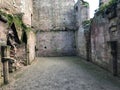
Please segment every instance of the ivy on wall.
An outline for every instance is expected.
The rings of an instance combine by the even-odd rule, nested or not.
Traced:
[[[89,7],[89,3],[83,0],[82,1],[82,5],[86,7]]]
[[[25,31],[26,34],[32,30],[31,27],[27,27],[23,22],[22,20],[23,14],[22,13],[16,14],[12,15],[14,14],[8,14],[0,10],[0,17],[4,19],[4,22],[5,20],[8,25],[8,29],[9,28],[12,26],[13,22],[16,28],[16,30],[18,34],[18,37],[21,37],[24,35],[20,36],[22,35],[20,34],[19,33],[23,33],[23,35]],[[19,38],[20,40],[23,38]]]
[[[7,14],[0,10],[0,14],[6,21],[7,19],[7,23],[10,28],[13,23],[17,26],[16,27],[22,28],[20,29],[27,31],[28,31],[32,28],[26,26],[23,22],[22,19],[23,14],[22,13],[11,15],[13,14]]]
[[[98,10],[98,11],[103,12],[111,6],[117,3],[117,0],[110,0],[109,3],[101,5]]]
[[[90,25],[92,21],[92,17],[90,20],[86,20],[82,22],[82,24],[83,26],[88,25]]]

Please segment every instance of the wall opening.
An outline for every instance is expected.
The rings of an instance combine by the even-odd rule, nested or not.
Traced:
[[[117,58],[117,41],[111,41],[110,43],[111,49],[112,61],[113,74],[115,76],[117,76],[118,72],[118,67],[117,63],[118,65]]]

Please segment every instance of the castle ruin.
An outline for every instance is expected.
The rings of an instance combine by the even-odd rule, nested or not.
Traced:
[[[119,30],[120,26],[119,27],[120,11],[120,0],[99,0],[99,8],[100,9],[96,10],[95,16],[91,20],[89,17],[89,4],[83,0],[78,0],[76,4],[74,0],[10,0],[4,1],[6,0],[0,0],[0,46],[10,46],[10,57],[16,59],[14,60],[19,61],[22,63],[32,64],[30,63],[35,60],[35,56],[39,57],[52,56],[78,56],[82,57],[86,60],[94,63],[106,69],[111,72],[115,75],[120,75],[120,55],[119,57],[120,52],[119,48],[120,42]]]

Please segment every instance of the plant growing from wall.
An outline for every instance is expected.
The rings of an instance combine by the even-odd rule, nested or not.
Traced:
[[[6,20],[7,20],[8,27],[10,28],[14,22],[17,32],[18,31],[19,33],[19,31],[22,32],[26,32],[27,33],[32,30],[30,27],[28,27],[23,23],[22,18],[23,14],[22,13],[11,15],[13,14],[7,14],[0,10],[0,17],[1,15],[3,19],[4,18]]]
[[[98,10],[98,11],[103,12],[111,6],[115,4],[116,2],[117,4],[117,0],[110,0],[109,3],[101,5]]]
[[[83,0],[82,1],[82,5],[86,7],[89,7],[89,3]]]
[[[17,27],[21,27],[22,29],[26,31],[27,30],[31,30],[30,27],[28,27],[23,23],[22,18],[23,14],[22,13],[18,14],[13,14],[15,15],[9,14],[7,14],[0,10],[0,15],[4,17],[7,21],[9,27],[11,27],[12,23],[15,23]]]
[[[90,25],[91,23],[91,21],[92,19],[88,20],[86,20],[82,22],[83,27],[85,25]]]

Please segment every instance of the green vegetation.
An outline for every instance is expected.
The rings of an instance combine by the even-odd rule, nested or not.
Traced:
[[[23,14],[22,13],[11,15],[13,14],[7,14],[0,10],[0,18],[4,20],[6,20],[4,21],[8,24],[8,28],[11,28],[13,24],[14,24],[14,25],[16,29],[17,34],[21,44],[21,42],[24,42],[26,43],[27,40],[26,40],[29,33],[32,29],[31,27],[28,27],[23,23],[22,18]],[[25,35],[27,36],[24,36]],[[24,41],[24,39],[25,39],[25,40]]]
[[[22,13],[13,15],[11,14],[7,14],[0,10],[0,15],[4,17],[7,21],[9,27],[12,27],[10,26],[14,23],[16,27],[16,28],[20,28],[25,31],[30,31],[31,29],[32,28],[28,27],[23,23],[22,18],[23,14]]]
[[[7,20],[10,27],[11,25],[13,20],[13,16],[9,14],[6,14]]]
[[[88,20],[86,20],[82,22],[82,25],[86,26],[84,25],[90,25],[91,23],[91,21],[92,19]]]
[[[89,3],[85,1],[82,2],[82,3],[85,7],[89,7]]]
[[[109,3],[101,5],[98,11],[104,12],[105,10],[114,4],[117,3],[117,0],[110,0]]]

